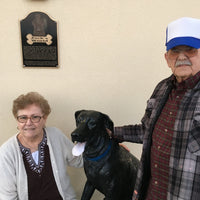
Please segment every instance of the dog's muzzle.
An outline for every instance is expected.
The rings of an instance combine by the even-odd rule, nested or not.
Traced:
[[[80,137],[78,133],[74,132],[72,132],[71,135],[72,141],[73,143],[79,141],[79,137]]]

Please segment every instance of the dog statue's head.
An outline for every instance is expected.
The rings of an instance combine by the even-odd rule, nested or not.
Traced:
[[[89,110],[81,110],[75,112],[76,128],[72,133],[71,135],[72,139],[73,142],[77,141],[78,142],[84,142],[88,141],[88,139],[94,136],[93,134],[99,135],[103,134],[108,135],[106,129],[108,129],[112,131],[113,133],[113,127],[114,125],[112,121],[107,115],[97,111]]]

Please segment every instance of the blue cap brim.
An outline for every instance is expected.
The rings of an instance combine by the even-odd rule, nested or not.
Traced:
[[[167,43],[166,44],[166,48],[168,52],[171,48],[172,48],[176,46],[183,45],[190,46],[194,48],[199,49],[200,47],[200,39],[199,39],[192,37],[177,37],[172,39]]]

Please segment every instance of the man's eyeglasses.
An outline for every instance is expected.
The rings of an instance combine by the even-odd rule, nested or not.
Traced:
[[[41,118],[43,118],[43,116],[38,116],[34,115],[30,117],[26,116],[27,115],[23,115],[21,116],[17,116],[17,118],[18,122],[22,123],[26,123],[28,120],[29,119],[30,119],[32,123],[36,123],[40,122]]]
[[[196,56],[198,52],[198,49],[188,46],[179,46],[175,47],[169,50],[167,53],[169,59],[176,59],[179,54],[182,53],[188,57],[188,58]]]

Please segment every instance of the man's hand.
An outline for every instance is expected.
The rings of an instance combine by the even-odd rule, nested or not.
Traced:
[[[130,152],[130,149],[125,145],[121,143],[118,144],[121,146],[129,152]]]
[[[112,131],[111,130],[106,128],[106,130],[110,138],[112,138]],[[121,143],[118,144],[121,146],[129,152],[130,152],[129,148],[125,145]]]
[[[110,129],[106,128],[106,130],[110,138],[112,138],[112,131]]]

